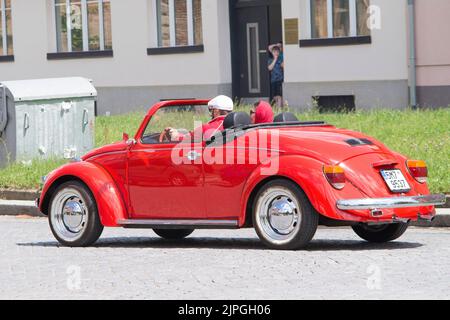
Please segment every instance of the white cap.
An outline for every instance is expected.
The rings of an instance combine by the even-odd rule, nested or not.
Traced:
[[[208,107],[215,109],[226,111],[233,111],[234,107],[234,104],[231,98],[228,97],[223,95],[220,95],[208,102]]]

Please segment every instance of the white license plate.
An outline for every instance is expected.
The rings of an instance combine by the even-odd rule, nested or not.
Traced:
[[[386,183],[392,192],[407,192],[411,189],[401,170],[382,170],[380,171]]]

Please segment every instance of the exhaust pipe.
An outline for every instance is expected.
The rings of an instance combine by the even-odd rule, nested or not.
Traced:
[[[393,222],[400,223],[409,223],[411,219],[403,218],[398,218],[398,217],[394,215],[392,218],[393,220]]]
[[[436,216],[430,215],[422,216],[419,212],[418,217],[418,221],[433,222],[435,220]]]

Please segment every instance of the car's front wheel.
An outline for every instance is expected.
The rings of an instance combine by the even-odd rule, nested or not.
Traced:
[[[256,195],[253,207],[253,224],[258,235],[262,242],[269,247],[274,249],[289,250],[295,250],[305,247],[312,239],[317,229],[319,216],[312,206],[309,200],[302,190],[294,183],[290,181],[281,179],[277,179],[269,182],[262,187]]]
[[[187,237],[194,232],[194,229],[154,229],[153,231],[159,236],[165,239],[170,240],[179,240]]]
[[[379,243],[383,243],[395,240],[402,236],[405,233],[409,226],[409,223],[392,223],[394,224],[372,225],[364,224],[360,224],[352,226],[353,229],[356,234],[363,239],[369,242]]]
[[[51,230],[56,239],[63,245],[71,247],[85,247],[91,245],[97,241],[103,230],[103,225],[101,224],[95,199],[89,189],[83,183],[76,181],[69,181],[59,186],[54,193],[50,201],[49,222]]]

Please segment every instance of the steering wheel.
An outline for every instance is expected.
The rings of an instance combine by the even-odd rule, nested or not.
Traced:
[[[160,134],[159,141],[160,143],[169,142],[171,141],[170,132],[171,131],[166,129]]]

